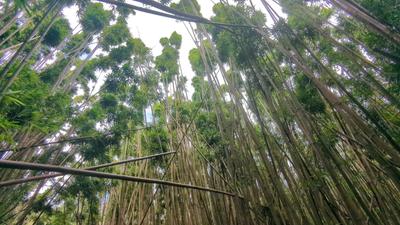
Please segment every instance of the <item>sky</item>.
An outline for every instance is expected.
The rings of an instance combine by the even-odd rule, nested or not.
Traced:
[[[189,52],[195,45],[192,40],[183,23],[175,20],[145,13],[136,11],[136,15],[131,15],[127,20],[131,34],[135,37],[141,38],[146,45],[148,47],[152,49],[153,56],[155,57],[161,54],[162,48],[159,42],[160,38],[165,37],[169,37],[174,30],[182,36],[182,44],[180,52],[180,62],[182,69],[183,76],[185,76],[188,81],[186,85],[189,96],[193,93],[193,89],[191,86],[191,80],[194,75],[188,58]],[[204,18],[209,18],[213,15],[212,8],[215,3],[213,0],[197,0],[201,7],[201,12]],[[71,27],[75,27],[78,23],[77,10],[79,9],[75,6],[63,10],[63,13],[70,22]],[[260,0],[253,0],[253,3],[258,10],[265,12],[264,8]],[[278,13],[281,12],[280,8],[270,0],[267,0]],[[140,3],[138,4],[133,1],[129,0],[127,2],[135,5],[142,6]],[[267,18],[267,25],[271,25],[271,19]]]

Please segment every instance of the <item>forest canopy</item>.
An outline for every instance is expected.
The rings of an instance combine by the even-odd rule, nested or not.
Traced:
[[[400,3],[396,0],[238,0],[210,2],[191,0],[35,0],[0,0],[0,224],[59,225],[71,224],[103,225],[142,224],[161,225],[262,225],[400,225]],[[185,33],[176,31],[157,37],[159,52],[132,29],[134,19],[147,26],[148,21],[139,20],[138,12],[153,16],[158,21],[168,20],[183,28]],[[151,27],[156,36],[163,27]]]

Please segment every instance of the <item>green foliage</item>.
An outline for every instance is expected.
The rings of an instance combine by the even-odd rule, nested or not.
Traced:
[[[169,6],[181,12],[188,14],[194,15],[201,16],[201,11],[200,13],[201,8],[197,1],[195,0],[181,0],[177,3],[173,3]]]
[[[101,105],[103,109],[108,110],[114,110],[118,104],[118,100],[116,96],[115,95],[110,93],[105,93],[100,100],[100,105]]]
[[[57,18],[56,20],[44,37],[43,42],[46,46],[47,45],[51,47],[54,47],[61,43],[64,39],[71,31],[68,20],[64,18]]]
[[[217,39],[216,47],[217,47],[220,59],[224,62],[226,62],[228,61],[230,57],[237,57],[236,47],[232,38],[231,34],[230,34],[226,32],[222,32],[218,34]]]
[[[159,42],[160,42],[160,44],[164,47],[168,45],[169,43],[169,39],[165,37],[161,38]]]
[[[319,136],[320,140],[322,140],[327,146],[334,147],[337,142],[338,144],[338,137],[335,128],[336,128],[334,122],[328,122],[328,123],[323,126],[322,125],[321,131],[322,129],[322,135]]]
[[[114,62],[115,64],[113,65],[118,65],[124,62],[124,61],[128,61],[131,57],[133,53],[133,49],[129,46],[125,47],[126,46],[119,46],[121,47],[114,48],[110,51],[109,56]]]
[[[172,33],[170,38],[161,38],[160,41],[161,45],[164,47],[161,55],[157,56],[155,61],[156,69],[162,73],[162,77],[164,80],[165,78],[168,83],[172,81],[174,76],[178,75],[179,73],[178,61],[179,57],[179,50],[181,43],[181,35],[180,35],[175,32],[173,33]]]
[[[130,15],[134,15],[136,14],[134,10],[126,7],[117,6],[116,9],[119,15],[118,20],[122,20],[125,21],[129,16]]]
[[[235,32],[230,32],[219,28],[216,26],[209,26],[208,29],[212,36],[217,48],[220,59],[224,62],[228,62],[229,58],[235,59],[238,65],[246,64],[248,59],[249,59],[262,54],[265,50],[261,35],[253,29],[244,28],[235,28]],[[210,19],[213,21],[223,23],[248,25],[249,22],[256,26],[262,27],[265,23],[265,16],[259,11],[254,11],[250,8],[245,6],[227,6],[221,3],[214,4],[213,11],[216,15]]]
[[[307,77],[303,74],[298,74],[295,79],[296,85],[296,95],[298,99],[303,105],[306,110],[313,114],[324,113],[325,111],[325,105],[321,98],[317,89],[316,88]]]
[[[212,112],[203,112],[199,113],[195,122],[197,130],[201,136],[205,139],[205,144],[209,147],[215,151],[215,155],[219,157],[223,155],[223,150],[225,147],[225,145],[218,128],[216,114]]]
[[[37,213],[40,212],[44,211],[44,213],[49,214],[53,212],[51,205],[48,205],[47,203],[48,199],[44,196],[43,195],[41,196],[37,196],[38,200],[34,202],[34,204],[32,206],[32,211]]]
[[[195,48],[194,48],[189,51],[189,60],[191,64],[192,69],[196,74],[196,75],[200,76],[204,75],[205,71],[204,64],[201,57],[199,49]]]
[[[127,43],[127,45],[131,45],[135,56],[140,57],[144,57],[150,54],[150,49],[147,47],[146,46],[141,39],[137,38],[131,38]]]
[[[27,0],[14,0],[14,3],[17,11],[17,9],[22,9],[26,11],[29,14],[31,14],[31,10],[30,8]]]
[[[97,131],[96,130],[96,123],[105,119],[106,117],[106,113],[100,105],[101,104],[95,104],[89,109],[84,111],[74,118],[71,122],[74,127],[76,127],[76,132],[81,136],[89,136],[98,135]]]
[[[383,1],[377,0],[356,0],[361,6],[368,10],[369,13],[378,18],[378,20],[383,22],[385,24],[389,25],[390,28],[398,31],[400,23],[400,9],[398,6],[398,1],[394,0],[387,0]]]
[[[180,121],[179,122],[179,124],[188,124],[191,122],[193,114],[192,116],[192,114],[194,109],[194,105],[192,102],[188,102],[186,101],[184,102],[180,102],[174,105],[172,109],[172,115],[176,115],[176,120]]]
[[[211,94],[208,83],[202,76],[196,76],[192,78],[192,83],[191,83],[194,89],[194,92],[192,96],[192,100],[195,102],[200,102],[205,101],[206,105],[208,104],[211,99]]]
[[[143,136],[142,140],[143,148],[149,152],[151,154],[156,154],[166,152],[168,151],[168,136],[167,132],[164,128],[160,127],[156,127],[149,129],[145,130]]]
[[[16,125],[16,122],[8,119],[5,115],[0,114],[0,142],[3,141],[7,142],[8,143],[13,143],[12,134],[13,133],[12,131],[19,127],[17,123]]]
[[[142,90],[140,89],[136,91],[132,97],[132,106],[136,108],[137,109],[143,110],[146,106],[148,103],[147,94]]]
[[[400,96],[398,95],[400,88],[400,75],[399,71],[400,65],[400,46],[395,44],[373,31],[368,30],[365,26],[355,22],[354,19],[349,19],[339,18],[340,24],[348,35],[352,35],[356,39],[361,42],[370,50],[369,54],[373,54],[376,59],[375,63],[383,68],[383,73],[381,74],[383,78],[388,84],[388,90],[396,96]],[[357,0],[356,2],[366,9],[370,13],[377,18],[377,20],[388,26],[395,33],[399,31],[400,23],[400,8],[393,6],[397,4],[395,0],[382,1],[376,0]]]
[[[104,28],[109,22],[111,18],[111,13],[108,11],[104,10],[103,5],[104,4],[98,3],[89,3],[85,9],[82,16],[81,15],[80,21],[85,32],[98,32]]]
[[[280,21],[280,24],[275,25],[275,29],[279,26],[286,25],[296,30],[299,36],[305,36],[308,38],[314,38],[318,34],[313,27],[313,25],[318,26],[324,22],[329,19],[332,13],[332,9],[324,8],[322,10],[317,7],[307,7],[307,10],[311,12],[305,14],[303,9],[306,3],[303,4],[302,1],[290,1],[284,0],[286,1],[282,1],[284,6],[284,10],[289,13],[287,20],[287,23]],[[288,32],[285,33],[288,34]]]
[[[172,77],[172,76],[177,74],[178,72],[178,67],[176,63],[178,59],[178,51],[172,47],[168,46],[163,49],[161,56],[156,57],[156,66],[159,71],[163,73],[168,73],[170,76],[167,77]]]
[[[128,28],[126,24],[122,22],[117,22],[115,25],[109,26],[104,29],[102,33],[102,41],[101,45],[102,47],[105,51],[109,51],[110,47],[116,46],[125,42],[129,40],[131,36]]]
[[[235,71],[231,69],[226,72],[227,74],[227,79],[229,79],[235,87],[239,89],[243,87],[244,83],[243,79],[240,76],[239,71]],[[228,88],[229,87],[225,86],[227,88],[224,90],[228,92]]]
[[[158,122],[160,124],[164,124],[166,123],[165,112],[165,106],[164,104],[160,102],[161,103],[155,103],[153,106],[154,115],[153,116],[156,122]]]
[[[400,60],[399,63],[393,63],[389,64],[384,67],[384,73],[389,83],[389,91],[395,95],[400,96]]]
[[[182,40],[182,36],[176,32],[174,31],[171,35],[169,39],[169,43],[176,49],[180,49]]]
[[[144,121],[143,110],[130,107],[122,106],[124,105],[119,105],[115,112],[113,114],[109,114],[110,118],[113,120],[108,123],[112,124],[111,131],[117,136],[121,136],[125,135],[127,130],[129,130],[129,126],[142,126]]]
[[[64,59],[63,59],[59,61],[46,68],[46,69],[39,74],[40,78],[43,82],[47,84],[52,85],[56,82],[60,74],[61,74],[68,62],[68,60]]]
[[[204,49],[206,58],[205,62],[201,56],[200,50],[196,48],[190,50],[189,55],[189,60],[191,64],[192,69],[196,74],[198,76],[205,76],[206,69],[205,65],[207,65],[211,68],[209,69],[213,71],[216,64],[216,60],[213,55],[209,55],[212,51],[211,47],[211,43],[208,41],[202,41],[201,45]]]
[[[120,136],[115,132],[113,132],[113,135],[109,135],[107,131],[112,129],[113,122],[110,121],[110,128],[106,129],[106,127],[99,131],[99,126],[104,126],[105,119],[111,114],[112,116],[118,109],[112,104],[115,104],[114,100],[115,96],[110,95],[112,94],[107,94],[106,97],[101,100],[99,104],[96,104],[91,108],[87,110],[73,120],[72,124],[75,128],[78,137],[85,137],[89,136],[90,138],[82,142],[80,148],[79,152],[85,160],[91,161],[92,160],[97,160],[100,162],[107,162],[110,160],[108,152],[110,152],[110,150],[118,148]],[[106,105],[106,108],[103,108],[102,105]],[[112,106],[114,110],[110,109]]]
[[[78,50],[79,47],[82,43],[87,38],[87,34],[81,32],[72,36],[68,42],[67,42],[65,47],[62,50],[62,52],[67,54],[71,54],[75,51]],[[89,50],[86,50],[84,53],[88,54],[89,52]]]
[[[95,214],[98,214],[98,207],[99,201],[97,197],[97,193],[104,190],[107,187],[101,179],[87,177],[85,176],[77,176],[73,181],[73,183],[67,187],[65,191],[63,191],[63,195],[66,196],[75,196],[82,195],[82,197],[86,199],[91,204],[96,204],[97,207],[93,207],[92,210],[94,209],[96,210]]]
[[[21,72],[9,91],[4,98],[0,110],[0,120],[1,122],[0,129],[4,129],[6,133],[10,133],[16,129],[21,129],[30,127],[33,130],[45,134],[49,134],[53,132],[58,131],[67,118],[70,116],[71,110],[70,106],[71,102],[70,96],[67,94],[58,93],[51,95],[48,85],[42,82],[36,72],[30,69],[24,68]],[[10,137],[3,134],[2,138],[9,141]]]
[[[80,77],[84,77],[85,79],[90,80],[96,81],[97,79],[95,72],[99,66],[98,61],[97,59],[92,59],[87,62],[80,74]]]
[[[113,148],[119,147],[118,146],[119,142],[117,137],[115,136],[104,136],[104,135],[100,133],[97,137],[90,139],[87,141],[82,145],[81,146],[80,153],[86,162],[87,161],[96,160],[100,163],[105,163],[110,161],[109,155],[107,153]]]

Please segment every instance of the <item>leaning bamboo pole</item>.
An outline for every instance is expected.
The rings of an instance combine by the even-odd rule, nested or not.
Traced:
[[[144,183],[158,184],[175,187],[187,188],[197,190],[210,192],[234,197],[238,197],[237,194],[215,189],[187,184],[184,184],[156,179],[146,178],[114,174],[110,173],[98,172],[88,170],[69,168],[51,165],[43,164],[36,163],[22,162],[7,160],[0,160],[0,167],[14,169],[25,169],[32,170],[47,171],[58,172],[66,174],[78,175],[94,177],[121,180]]]
[[[175,151],[169,151],[171,152],[167,152],[148,156],[135,158],[116,162],[108,163],[90,167],[84,168],[81,170],[94,170],[113,166],[118,165],[145,160],[155,158],[162,156],[164,156],[175,153]],[[0,187],[14,185],[28,182],[35,181],[52,178],[65,175],[64,173],[54,173],[56,174],[51,174],[36,176],[19,179],[12,180],[0,182]]]
[[[400,44],[400,35],[397,33],[393,31],[387,26],[379,21],[366,10],[355,2],[351,0],[330,0],[331,3],[337,7],[343,10],[359,21],[364,24],[371,30],[378,33],[397,44]]]

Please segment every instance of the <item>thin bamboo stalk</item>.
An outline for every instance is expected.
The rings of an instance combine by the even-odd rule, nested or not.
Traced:
[[[153,155],[126,160],[110,163],[100,165],[86,168],[83,168],[83,170],[94,170],[113,166],[123,164],[140,161],[143,160],[150,159],[158,157],[176,153],[176,151],[170,151],[172,152],[167,152]],[[0,187],[8,186],[13,185],[29,182],[34,181],[52,178],[65,175],[65,174],[61,173],[57,173],[55,174],[50,174],[19,179],[0,182]]]
[[[234,193],[227,192],[220,190],[192,185],[160,180],[156,179],[138,177],[99,172],[92,171],[86,170],[69,168],[63,167],[44,164],[33,163],[13,161],[9,160],[0,160],[0,167],[6,168],[17,169],[23,169],[44,171],[61,172],[59,173],[78,175],[94,177],[103,178],[122,180],[144,183],[158,184],[175,187],[187,188],[197,190],[204,191],[221,194],[234,197],[238,196]]]

